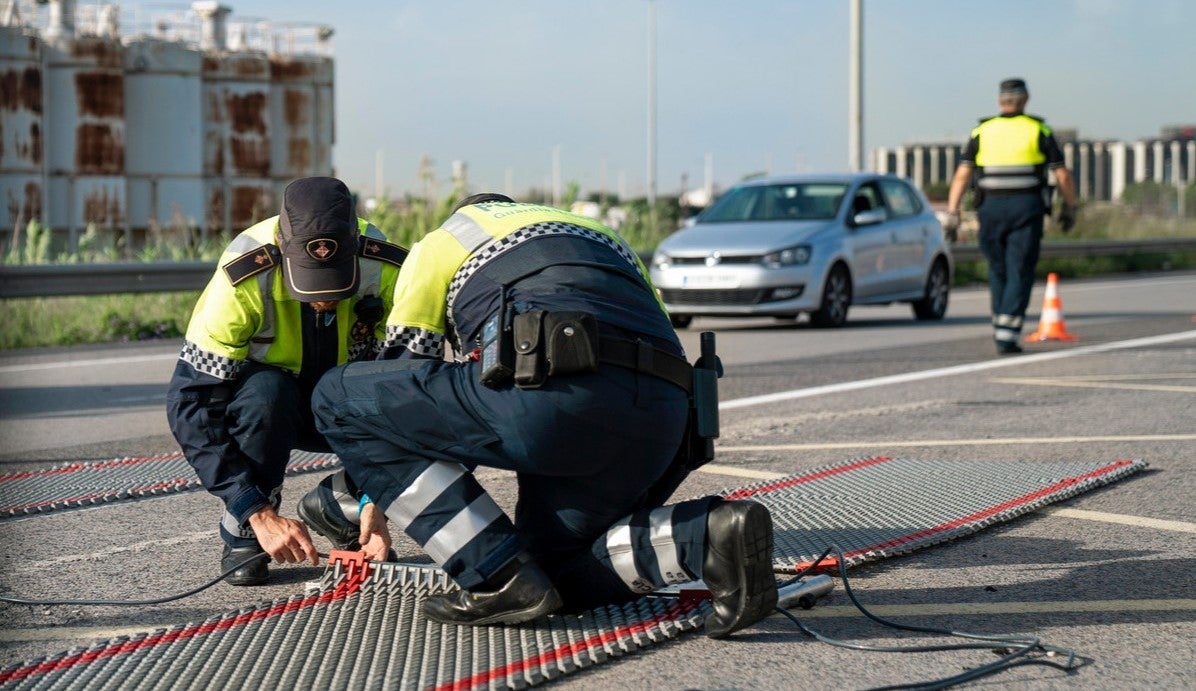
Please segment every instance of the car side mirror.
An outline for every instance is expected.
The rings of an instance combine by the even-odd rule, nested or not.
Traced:
[[[886,212],[882,209],[873,209],[866,211],[862,211],[854,215],[852,219],[853,226],[863,226],[883,223],[887,218]]]

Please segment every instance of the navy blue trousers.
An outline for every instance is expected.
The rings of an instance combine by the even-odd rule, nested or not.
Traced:
[[[700,573],[709,498],[675,506],[654,533],[648,528],[653,507],[645,506],[645,492],[668,468],[683,435],[688,403],[684,390],[657,378],[606,365],[592,373],[550,378],[541,389],[523,390],[512,386],[496,390],[480,385],[477,363],[394,360],[351,364],[331,370],[317,385],[313,400],[317,426],[340,457],[355,484],[466,589],[475,589],[522,551],[528,553],[548,572],[570,608],[628,600],[635,592],[613,567],[608,544],[615,544],[633,554],[644,581],[658,587],[675,568],[656,568],[651,535],[666,535],[674,546],[665,560],[696,578]],[[471,472],[481,466],[515,471],[519,492],[513,521],[498,509]],[[629,527],[613,542],[605,535],[619,519],[629,519]]]
[[[1018,194],[988,195],[978,209],[980,248],[988,263],[988,274],[994,334],[996,343],[1016,343],[1019,339],[1035,278],[1035,268],[1038,261],[1043,233],[1045,207],[1041,195],[1037,192]]]
[[[242,367],[239,378],[232,383],[233,390],[220,428],[210,432],[227,435],[231,440],[226,453],[235,455],[248,471],[250,482],[270,500],[276,510],[281,505],[281,490],[291,450],[295,448],[312,451],[329,451],[330,447],[316,430],[310,407],[310,393],[303,391],[296,378],[282,369],[247,361]],[[247,525],[239,524],[233,516],[226,512],[221,521],[220,532],[223,540],[236,548],[258,544]],[[206,430],[196,430],[200,434],[208,434]]]

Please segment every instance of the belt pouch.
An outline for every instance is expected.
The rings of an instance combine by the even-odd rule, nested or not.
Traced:
[[[512,325],[515,350],[514,376],[515,384],[521,388],[538,388],[543,382],[547,374],[542,345],[542,324],[545,314],[541,309],[515,315]]]
[[[595,371],[598,363],[598,332],[596,320],[590,313],[579,311],[545,312],[543,328],[545,344],[545,353],[548,364],[548,375],[552,376]]]

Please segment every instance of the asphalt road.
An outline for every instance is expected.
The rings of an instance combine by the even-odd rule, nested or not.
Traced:
[[[865,455],[1002,463],[1040,460],[1141,458],[1150,468],[1124,481],[956,541],[853,570],[853,588],[866,605],[906,623],[988,632],[1031,632],[1052,645],[1072,648],[1091,662],[1071,675],[1043,666],[1020,667],[984,682],[1020,688],[1191,688],[1196,655],[1196,273],[1172,273],[1060,284],[1064,318],[1080,342],[1030,344],[1022,357],[996,358],[990,338],[986,291],[958,289],[943,323],[915,323],[906,305],[854,309],[845,329],[825,330],[769,320],[697,320],[682,336],[694,354],[700,330],[715,330],[727,375],[721,380],[722,432],[715,462],[690,478],[677,496],[694,496]],[[186,590],[216,575],[218,502],[200,491],[0,522],[0,592],[27,597],[144,598]],[[178,343],[10,352],[0,355],[0,474],[61,464],[174,451],[161,408]],[[813,641],[778,614],[722,643],[694,634],[556,681],[558,688],[774,688],[812,684],[839,688],[865,688],[944,677],[995,659],[991,651],[903,654],[852,651]],[[145,608],[0,606],[0,668],[123,634],[196,621],[263,600],[289,596],[320,576],[321,567],[276,568],[273,584],[256,590],[219,585],[180,602]],[[807,625],[831,637],[869,644],[925,642],[932,637],[889,630],[861,618],[838,587],[817,608],[799,614]],[[513,478],[504,472],[482,471],[480,479],[507,509],[515,503]],[[293,516],[294,501],[320,479],[315,473],[288,479],[283,509]],[[1032,298],[1027,332],[1037,323],[1041,285]],[[400,536],[400,556],[417,559],[418,548]]]

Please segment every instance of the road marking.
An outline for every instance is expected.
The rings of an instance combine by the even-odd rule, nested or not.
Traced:
[[[1102,381],[1100,377],[1085,379],[1074,378],[1070,379],[1062,378],[1054,379],[1024,378],[995,378],[990,381],[998,383],[1038,386],[1081,388],[1129,390],[1188,393],[1196,393],[1196,386],[1182,386],[1172,385],[1115,383],[1108,381]]]
[[[1196,441],[1196,434],[1167,434],[1159,435],[1059,436],[1048,437],[917,440],[889,440],[809,443],[765,445],[721,445],[716,447],[716,451],[729,452],[827,450],[884,447],[928,447],[1026,445],[1071,443],[1150,442]]]
[[[1112,600],[1051,601],[1033,602],[995,602],[991,603],[973,602],[899,605],[865,605],[869,611],[879,616],[929,616],[981,614],[985,615],[1047,613],[1095,613],[1164,612],[1196,611],[1196,599],[1118,599]],[[817,606],[810,611],[795,610],[795,614],[800,618],[830,618],[863,616],[856,607],[849,605]]]
[[[103,561],[117,555],[159,550],[166,547],[189,546],[197,543],[218,544],[218,533],[214,529],[209,531],[188,533],[174,537],[151,540],[104,549],[82,554],[76,554],[40,559],[25,559],[17,564],[5,567],[9,573],[42,571],[63,564],[87,561]]]
[[[737,477],[760,479],[776,479],[787,476],[786,474],[767,471],[762,471],[708,463],[698,468],[699,472]]]
[[[171,628],[173,626],[146,624],[141,626],[121,627],[58,627],[0,630],[0,642],[7,643],[38,641],[85,639],[92,640],[101,640]]]
[[[64,361],[15,365],[0,366],[0,373],[10,373],[49,370],[70,367],[98,367],[110,365],[144,362],[153,362],[167,360],[175,360],[179,357],[178,353],[163,354],[126,357],[117,357],[86,360]]]
[[[953,376],[1012,366],[1020,366],[1085,355],[1171,343],[1185,340],[1196,339],[1196,330],[1078,347],[1050,352],[995,359],[987,361],[833,384],[736,399],[720,403],[719,410],[728,410],[798,399],[942,377]]]
[[[1127,515],[1059,507],[1059,508],[1046,507],[1040,510],[1049,514],[1078,519],[1104,522],[1196,534],[1196,523],[1149,518]]]

